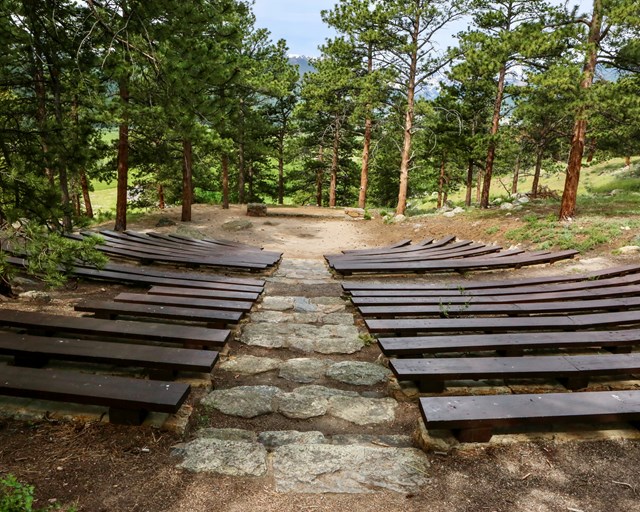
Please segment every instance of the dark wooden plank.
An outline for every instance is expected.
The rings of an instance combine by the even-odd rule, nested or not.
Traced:
[[[605,391],[599,392],[564,393],[446,397],[425,397],[420,399],[420,408],[427,429],[450,429],[462,431],[473,429],[511,427],[525,425],[546,425],[558,423],[600,423],[634,421],[640,420],[640,391]]]
[[[187,383],[155,381],[112,376],[83,374],[74,372],[3,366],[0,372],[0,394],[12,396],[104,406],[128,410],[156,411],[175,414],[186,399],[190,389]]]
[[[106,318],[114,318],[118,316],[143,317],[167,320],[189,321],[220,324],[224,325],[237,323],[242,318],[242,313],[238,312],[210,309],[196,309],[188,307],[180,307],[160,305],[117,302],[93,300],[85,300],[75,306],[75,311],[94,313],[97,317]]]
[[[425,249],[415,252],[396,255],[394,254],[366,257],[361,257],[356,259],[345,258],[333,259],[334,267],[337,261],[344,265],[351,261],[357,262],[358,264],[367,263],[378,265],[384,263],[392,263],[397,264],[405,262],[417,262],[437,260],[444,260],[460,258],[467,258],[479,256],[485,256],[489,257],[491,253],[496,253],[501,250],[501,246],[489,246],[482,244],[473,244],[469,241],[464,242],[459,242],[445,249],[429,251]]]
[[[251,310],[252,306],[252,302],[209,299],[201,299],[190,297],[180,297],[165,295],[154,295],[130,293],[126,292],[118,295],[113,300],[117,302],[162,305],[178,307],[188,307],[196,309],[212,309],[243,312],[247,312]]]
[[[83,317],[73,317],[41,313],[2,309],[0,313],[0,326],[24,329],[31,333],[39,334],[43,332],[47,334],[62,333],[113,338],[123,340],[137,340],[185,344],[196,344],[209,347],[222,347],[230,337],[231,333],[228,329],[217,329],[161,323],[123,320],[107,320]]]
[[[157,286],[153,286],[148,292],[149,294],[156,295],[164,295],[188,297],[199,298],[216,298],[240,301],[253,302],[257,300],[260,295],[256,293],[224,291],[220,290],[211,290],[191,288],[184,288]]]
[[[334,262],[338,260],[345,262],[351,261],[358,262],[398,261],[417,260],[424,258],[435,257],[439,256],[443,259],[448,254],[489,247],[484,244],[476,243],[470,240],[461,240],[449,244],[443,247],[438,245],[433,244],[425,246],[410,246],[411,250],[405,248],[380,254],[352,255],[347,254],[333,256],[332,261]],[[497,250],[501,249],[496,247]]]
[[[640,345],[640,329],[587,331],[577,332],[528,332],[513,334],[482,334],[447,336],[396,337],[378,338],[378,343],[381,349],[386,355],[407,356],[425,354],[489,351],[503,351],[510,352],[528,349],[541,349],[570,348],[579,349],[593,347],[609,348],[614,347],[627,347]]]
[[[365,324],[371,333],[436,332],[465,332],[469,331],[492,332],[538,330],[566,330],[571,331],[627,325],[632,325],[640,323],[640,311],[630,311],[578,315],[531,317],[501,318],[464,318],[442,319],[365,319]]]
[[[201,372],[211,372],[218,358],[218,352],[210,350],[200,350],[171,347],[163,347],[138,344],[118,343],[89,340],[36,336],[0,331],[0,354],[21,358],[25,360],[59,360],[106,364],[128,367],[137,367],[176,371]]]
[[[373,252],[380,251],[384,252],[385,251],[391,250],[396,248],[403,247],[407,246],[411,244],[411,239],[404,239],[392,244],[386,246],[377,248],[367,249],[363,249],[347,250],[341,251],[345,254],[369,254]]]
[[[508,304],[477,304],[473,303],[457,304],[450,304],[443,302],[437,305],[395,305],[373,306],[362,306],[357,309],[364,317],[382,317],[386,318],[410,316],[418,317],[429,316],[455,317],[473,315],[504,315],[515,316],[546,315],[564,313],[610,311],[619,311],[640,308],[640,296],[627,298],[575,301]]]

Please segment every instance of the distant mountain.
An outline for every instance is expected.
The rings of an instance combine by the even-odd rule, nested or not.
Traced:
[[[302,55],[289,55],[289,63],[293,65],[298,65],[299,73],[301,78],[306,72],[315,72],[315,68],[309,63],[309,57]]]

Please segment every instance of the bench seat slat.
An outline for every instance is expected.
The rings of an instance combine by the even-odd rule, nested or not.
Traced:
[[[252,306],[252,302],[240,301],[234,301],[218,299],[202,299],[190,297],[181,297],[166,295],[155,295],[124,292],[117,295],[113,300],[117,302],[134,303],[156,305],[162,305],[180,307],[188,307],[194,309],[214,309],[241,312],[247,312],[251,310]]]
[[[211,299],[214,298],[227,299],[231,300],[253,302],[257,300],[259,296],[259,293],[238,292],[215,290],[210,290],[191,288],[188,289],[175,287],[153,286],[148,292],[149,294],[156,295],[164,295]]]

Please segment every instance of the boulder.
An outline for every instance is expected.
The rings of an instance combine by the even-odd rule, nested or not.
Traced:
[[[249,203],[247,206],[247,216],[256,217],[267,217],[267,205],[260,203]]]

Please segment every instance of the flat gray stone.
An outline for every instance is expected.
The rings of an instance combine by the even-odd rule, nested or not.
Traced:
[[[341,325],[354,325],[354,318],[352,314],[348,313],[341,313],[337,312],[324,315],[320,316],[320,321],[326,324]]]
[[[310,385],[306,386],[301,386],[295,390],[295,393],[309,396],[326,398],[335,397],[357,397],[361,396],[355,391],[341,390],[318,385]]]
[[[322,444],[326,442],[326,438],[322,432],[316,431],[302,432],[291,430],[286,431],[267,431],[263,432],[258,435],[258,441],[262,444],[269,450],[282,446],[290,444]]]
[[[308,358],[296,358],[285,361],[280,367],[279,376],[280,377],[290,381],[302,383],[309,383],[322,378],[330,365],[331,361]]]
[[[209,395],[202,399],[202,404],[207,407],[212,407],[227,415],[250,418],[265,414],[271,413],[275,411],[274,398],[282,392],[278,387],[270,386],[242,386],[234,388],[212,391]]]
[[[241,231],[250,229],[253,227],[253,223],[247,220],[243,219],[237,219],[239,220],[234,220],[226,222],[222,225],[222,229],[229,231]]]
[[[409,448],[386,448],[357,445],[345,446],[320,444],[316,445],[294,445],[281,446],[274,451],[273,466],[277,492],[314,493],[370,493],[386,490],[409,493],[424,489],[429,482],[429,463],[425,454],[417,449]]]
[[[310,303],[320,306],[345,306],[345,301],[339,297],[333,297],[315,297],[309,299]]]
[[[275,399],[277,411],[285,417],[295,419],[306,419],[324,415],[327,411],[329,403],[327,398],[293,392],[291,393],[282,393]]]
[[[42,291],[33,290],[29,290],[21,293],[19,293],[18,297],[23,300],[30,302],[48,303],[52,300],[51,296],[47,293]]]
[[[263,476],[267,470],[267,450],[262,444],[255,442],[228,441],[224,440],[207,438],[200,438],[182,446],[176,454],[185,457],[179,467],[196,472],[203,472],[233,476]]]
[[[287,347],[287,336],[290,334],[286,324],[258,323],[249,323],[243,328],[240,341],[250,346],[257,346],[265,348],[280,348]]]
[[[284,311],[293,310],[294,304],[294,297],[267,296],[263,300],[261,304],[261,309],[265,310],[280,311]]]
[[[385,381],[391,375],[391,371],[378,364],[358,361],[344,361],[333,364],[327,371],[326,376],[337,381],[354,385],[373,385]]]
[[[413,447],[413,441],[411,436],[397,435],[382,435],[360,434],[337,434],[332,436],[329,440],[331,444],[342,445],[366,445],[401,448],[409,448]]]
[[[294,311],[304,313],[317,312],[318,308],[315,304],[311,304],[308,298],[302,297],[294,297]]]
[[[347,421],[359,425],[366,425],[379,424],[393,421],[395,418],[396,401],[390,398],[374,398],[354,397],[334,396],[329,398],[329,405],[327,414]]]
[[[195,436],[199,438],[216,439],[224,441],[258,442],[258,437],[256,433],[252,431],[242,429],[230,428],[204,428],[196,431]]]
[[[273,358],[250,356],[252,355],[243,355],[235,357],[231,357],[217,366],[217,368],[230,372],[249,375],[253,375],[275,370],[279,368],[282,363],[282,360]]]

